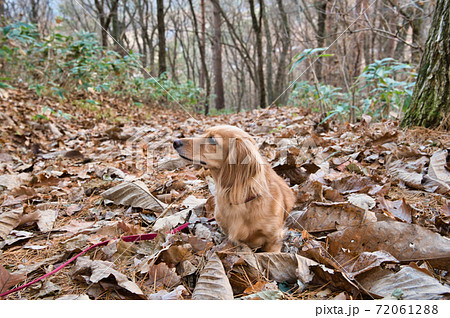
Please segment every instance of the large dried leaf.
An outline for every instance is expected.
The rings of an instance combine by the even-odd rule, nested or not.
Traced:
[[[282,292],[278,290],[267,290],[265,291],[261,291],[257,293],[242,297],[239,299],[246,300],[280,300],[284,298],[284,296]]]
[[[26,274],[22,273],[20,274],[14,273],[12,274],[7,271],[1,264],[0,267],[0,293],[6,292],[8,290],[12,287],[26,279]]]
[[[346,251],[342,251],[342,252],[334,257],[334,261],[340,266],[336,269],[344,270],[348,277],[353,279],[355,276],[374,268],[378,267],[384,263],[398,263],[398,260],[388,253],[384,251],[367,252],[359,253],[350,253]]]
[[[348,202],[349,202],[354,205],[365,210],[369,210],[373,208],[376,204],[376,201],[371,197],[365,194],[355,193],[351,193],[347,198]]]
[[[353,226],[357,226],[377,221],[373,212],[362,209],[347,202],[326,203],[314,202],[313,201],[306,211],[293,211],[287,220],[287,224],[289,227],[310,232],[332,231],[338,228]]]
[[[274,280],[278,282],[284,282],[293,283],[299,280],[305,284],[311,281],[313,275],[309,268],[311,266],[318,265],[315,261],[299,255],[298,254],[282,253],[256,253],[255,256],[258,262],[260,271],[263,275],[271,280]]]
[[[387,200],[382,197],[379,197],[378,201],[380,208],[389,216],[398,220],[403,221],[408,223],[412,223],[412,212],[413,208],[408,204],[406,202],[404,198],[402,200],[392,201]]]
[[[1,213],[0,216],[0,237],[5,240],[8,234],[16,227],[20,224],[20,222],[23,212],[23,208],[18,208],[20,209],[17,209]]]
[[[177,212],[172,215],[157,219],[153,226],[153,231],[158,231],[162,229],[170,229],[178,225],[179,224],[184,223],[188,215],[190,210],[186,209],[179,212]]]
[[[8,189],[11,190],[19,188],[25,183],[29,181],[31,177],[29,173],[20,173],[22,174],[14,175],[0,175],[0,188],[3,187]]]
[[[367,224],[356,227],[351,227],[328,235],[329,249],[330,254],[334,256],[339,254],[343,248],[353,253],[372,252],[382,250],[386,251],[400,261],[411,261],[426,260],[435,266],[446,270],[450,270],[450,240],[440,235],[418,225],[392,221],[381,221]]]
[[[90,274],[89,281],[93,283],[97,283],[102,280],[107,278],[112,275],[115,279],[118,285],[132,293],[139,295],[143,295],[143,293],[136,283],[131,281],[123,274],[114,269],[113,268],[114,264],[110,262],[106,261],[96,260],[92,261],[87,257],[78,257],[76,264],[72,270],[72,275]]]
[[[450,186],[450,172],[446,169],[448,152],[447,150],[438,150],[432,155],[428,169],[428,174],[431,178],[439,180],[445,183]]]
[[[394,292],[399,290],[403,299],[408,299],[413,300],[421,299],[425,300],[442,298],[444,294],[450,295],[450,288],[441,284],[440,282],[431,276],[419,270],[406,265],[398,273],[388,270],[376,270],[367,273],[358,278],[358,282],[370,293],[375,296],[386,298],[391,297]]]
[[[192,299],[199,300],[230,300],[234,298],[232,289],[229,281],[221,261],[217,255],[218,254],[213,254],[209,259],[205,267],[202,271],[198,280],[195,288],[193,292]]]
[[[162,161],[158,162],[157,167],[160,170],[174,170],[182,168],[186,166],[189,162],[186,160],[180,157],[176,158],[173,158],[165,159]]]
[[[448,152],[447,150],[438,150],[432,155],[428,169],[428,174],[424,178],[424,189],[429,192],[436,192],[442,194],[446,194],[450,192],[450,172],[446,168],[447,163],[446,160]]]
[[[342,194],[359,193],[369,193],[375,189],[377,189],[378,186],[374,181],[367,177],[361,177],[357,175],[351,175],[335,180],[333,180],[330,184],[331,187],[337,190]]]
[[[38,226],[41,232],[45,233],[51,231],[53,228],[56,219],[58,215],[58,211],[56,210],[45,210],[43,211],[39,211],[39,219],[37,223]]]
[[[167,288],[172,288],[180,283],[180,278],[175,272],[174,268],[170,268],[164,263],[162,262],[157,265],[151,266],[147,274],[148,275],[148,279],[145,284],[155,289],[158,289],[163,286]]]
[[[149,210],[157,212],[161,212],[168,206],[156,198],[152,195],[145,184],[141,181],[136,181],[134,182],[125,182],[113,187],[102,193],[103,197],[112,201],[117,204],[121,204],[127,206],[138,207]]]
[[[409,186],[413,188],[419,189],[423,189],[422,182],[423,177],[422,173],[417,172],[412,169],[408,169],[406,163],[402,160],[397,160],[392,162],[390,160],[386,165],[386,169],[387,173],[395,179],[400,181]]]

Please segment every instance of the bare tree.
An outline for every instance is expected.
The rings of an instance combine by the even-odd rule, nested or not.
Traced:
[[[167,72],[166,61],[166,44],[165,27],[164,0],[157,0],[157,18],[158,40],[158,63],[159,67],[158,74],[159,76]]]
[[[194,31],[200,53],[201,63],[202,70],[203,70],[205,75],[206,89],[206,95],[204,109],[204,113],[207,114],[209,113],[209,98],[211,93],[210,92],[210,80],[206,64],[206,59],[205,52],[201,51],[202,43],[198,28],[198,24],[193,4],[192,0],[189,0],[189,4],[193,20],[194,26]]]
[[[215,93],[216,97],[215,104],[215,108],[218,110],[225,108],[224,91],[222,72],[222,55],[221,32],[221,16],[217,6],[213,4],[213,21],[214,27],[213,50],[213,65],[215,81]]]
[[[267,106],[266,101],[266,96],[264,78],[264,70],[263,65],[264,61],[263,59],[262,36],[262,20],[264,8],[264,0],[259,0],[259,17],[256,16],[254,0],[249,0],[252,24],[253,31],[255,32],[256,42],[257,68],[257,87],[259,98],[259,107],[264,108]]]

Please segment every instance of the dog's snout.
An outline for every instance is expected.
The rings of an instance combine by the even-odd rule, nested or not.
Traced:
[[[183,146],[183,142],[181,140],[177,139],[173,142],[173,147],[176,149],[181,147]]]

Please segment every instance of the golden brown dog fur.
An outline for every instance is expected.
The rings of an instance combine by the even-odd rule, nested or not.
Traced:
[[[274,252],[280,251],[284,234],[284,223],[287,216],[294,204],[295,198],[293,193],[281,177],[277,175],[259,153],[256,143],[251,136],[239,128],[231,126],[218,126],[209,129],[200,137],[182,139],[175,141],[174,146],[181,157],[203,165],[210,170],[216,185],[216,200],[215,219],[231,241],[244,243],[253,248],[259,248],[263,251]]]

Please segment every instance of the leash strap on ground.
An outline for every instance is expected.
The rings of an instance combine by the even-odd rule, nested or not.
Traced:
[[[0,294],[0,299],[12,293],[19,291],[32,285],[50,276],[59,271],[66,266],[90,250],[99,246],[103,246],[117,239],[110,239],[93,245],[85,249],[78,254],[74,256],[64,263],[52,271],[30,282]],[[148,240],[152,240],[157,237],[158,233],[146,233],[148,234],[143,234],[124,236],[120,237],[123,241],[128,242],[144,241]],[[169,232],[172,234],[174,234],[181,231],[186,228],[192,223],[187,222]],[[205,222],[210,222],[216,220],[212,217]],[[200,223],[201,221],[193,223]]]

